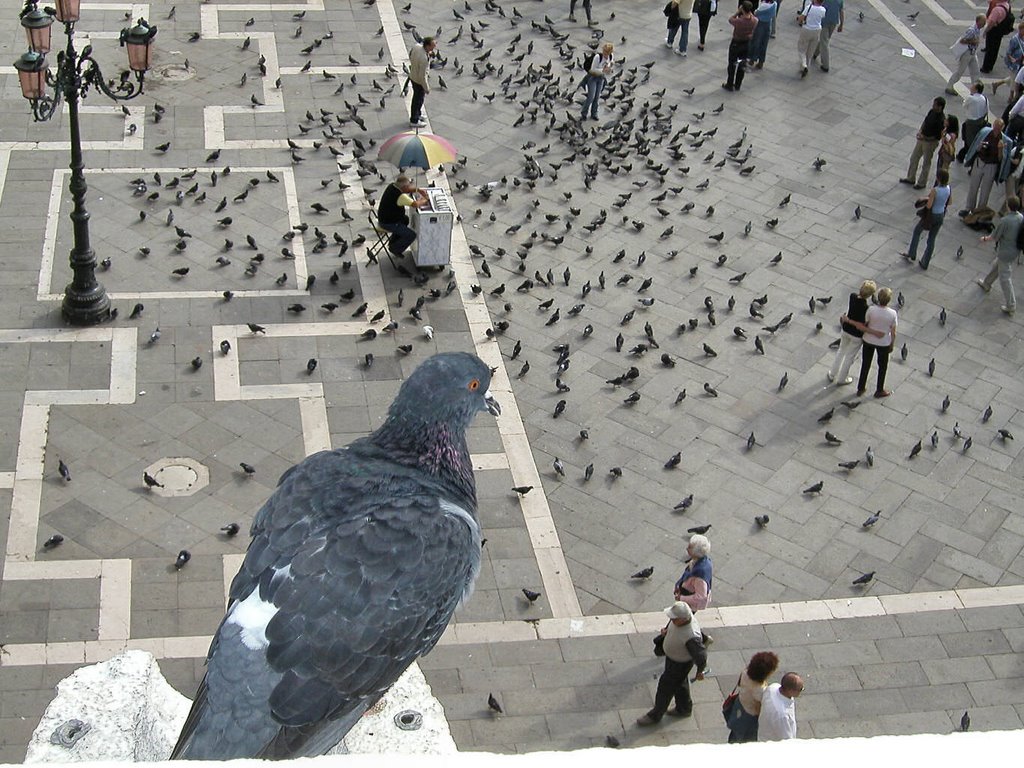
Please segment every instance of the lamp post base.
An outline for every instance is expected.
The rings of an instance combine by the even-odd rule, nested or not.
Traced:
[[[92,289],[83,292],[76,289],[72,283],[67,286],[62,304],[62,316],[68,324],[78,326],[86,326],[93,325],[110,320],[111,303],[104,287],[97,281]]]

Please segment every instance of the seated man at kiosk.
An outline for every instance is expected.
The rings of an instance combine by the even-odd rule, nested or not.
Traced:
[[[379,226],[390,233],[388,249],[394,256],[402,256],[405,251],[416,240],[416,233],[410,226],[409,218],[404,208],[409,207],[420,207],[428,203],[428,199],[422,190],[418,189],[406,175],[400,175],[386,188],[381,197],[377,213]]]

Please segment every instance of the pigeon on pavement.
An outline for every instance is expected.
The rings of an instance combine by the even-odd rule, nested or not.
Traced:
[[[403,384],[381,428],[343,448],[315,453],[283,473],[275,492],[256,514],[247,556],[231,585],[227,612],[209,648],[206,674],[172,754],[172,759],[224,760],[247,757],[279,759],[322,754],[337,744],[415,659],[435,647],[459,603],[469,595],[480,567],[481,539],[472,466],[465,431],[479,412],[501,413],[489,390],[491,371],[479,358],[467,353],[443,353],[427,359]]]

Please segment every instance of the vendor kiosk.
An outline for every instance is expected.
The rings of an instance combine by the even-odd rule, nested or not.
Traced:
[[[410,209],[411,217],[411,226],[417,235],[412,247],[414,262],[417,267],[446,265],[450,263],[451,249],[451,237],[454,215],[447,192],[438,188],[430,187],[424,190],[429,201],[421,207]]]

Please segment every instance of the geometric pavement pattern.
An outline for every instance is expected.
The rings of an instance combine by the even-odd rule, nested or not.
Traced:
[[[1024,522],[1019,442],[998,439],[997,427],[1023,433],[1020,326],[972,284],[991,259],[972,232],[948,218],[931,269],[921,273],[897,257],[910,232],[910,195],[897,184],[922,115],[949,73],[948,46],[979,6],[925,0],[921,8],[877,0],[847,10],[845,31],[833,38],[833,71],[797,77],[792,9],[783,11],[765,71],[749,73],[739,95],[719,89],[729,34],[724,12],[712,20],[707,51],[676,58],[663,44],[661,7],[597,0],[594,28],[568,22],[564,3],[309,3],[208,2],[200,5],[85,3],[77,35],[113,73],[116,32],[128,14],[158,23],[154,71],[127,113],[95,96],[82,107],[93,247],[112,264],[100,274],[121,316],[97,329],[63,328],[58,312],[70,244],[66,118],[33,124],[8,66],[0,122],[0,236],[5,248],[0,365],[0,534],[6,542],[0,597],[0,759],[18,761],[57,680],[128,647],[151,650],[174,685],[191,697],[245,541],[217,535],[227,521],[246,527],[282,471],[309,452],[344,443],[378,426],[402,378],[431,351],[474,348],[493,367],[502,418],[477,421],[470,436],[487,545],[479,585],[436,650],[420,662],[451,723],[458,748],[515,751],[596,746],[610,733],[631,745],[723,740],[718,704],[751,652],[770,647],[809,681],[799,705],[801,737],[950,731],[968,708],[976,728],[1020,728]],[[449,191],[461,216],[452,237],[452,275],[431,272],[423,289],[365,256],[366,214],[394,170],[376,162],[373,143],[407,127],[402,71],[414,35],[438,31],[443,62],[426,103],[430,129],[454,141],[461,161],[426,178]],[[709,524],[715,551],[714,607],[699,616],[715,634],[709,682],[694,686],[695,717],[646,733],[631,724],[649,706],[659,668],[649,649],[692,526]],[[845,409],[852,392],[823,386],[844,296],[868,276],[901,292],[900,337],[909,354],[889,368],[893,398]],[[605,37],[615,42],[623,68],[583,141],[571,147],[558,132],[574,105],[581,52]],[[151,493],[139,482],[143,469],[182,456],[206,466],[209,483],[189,496]],[[569,393],[555,391],[555,344],[570,344]],[[393,338],[360,339],[378,309],[400,324]],[[724,151],[741,136],[755,171],[742,177]],[[793,321],[772,335],[745,308],[766,293],[765,322]],[[816,418],[832,407],[840,446],[828,446]],[[661,347],[635,359],[625,352],[643,340],[649,322]],[[406,312],[421,293],[432,341]],[[839,471],[837,462],[861,458],[870,444],[874,467]],[[21,51],[24,34],[12,14],[2,35]],[[642,375],[619,389],[605,383],[633,364]],[[763,339],[765,355],[732,334],[734,326]],[[878,576],[866,591],[850,588],[851,578],[873,569]],[[500,697],[507,715],[488,717],[487,693]],[[954,198],[966,194],[966,172],[953,168]],[[532,273],[554,283],[514,292]],[[180,572],[170,565],[182,547],[194,556]],[[631,582],[628,574],[652,564],[653,579]],[[859,522],[878,509],[882,520],[869,532]],[[55,532],[66,541],[51,552],[40,547]],[[408,359],[391,354],[399,342],[415,345]],[[520,597],[523,586],[543,593],[534,605]],[[253,276],[242,271],[255,253],[264,254]],[[70,484],[57,475],[58,459],[72,467]],[[693,506],[679,513],[672,506],[692,492]],[[240,460],[258,467],[254,478],[237,471]],[[584,168],[596,162],[595,182],[584,186]],[[800,492],[824,479],[821,495]],[[536,486],[520,499],[511,486]]]

